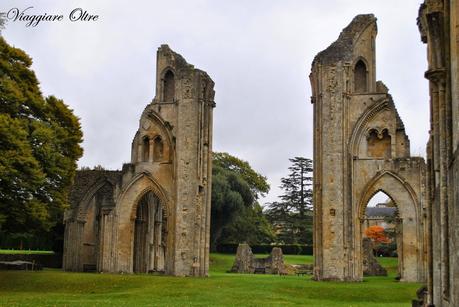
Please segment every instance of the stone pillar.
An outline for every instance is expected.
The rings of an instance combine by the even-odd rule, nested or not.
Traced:
[[[114,264],[112,252],[114,238],[113,233],[113,222],[114,216],[113,212],[111,208],[102,208],[101,213],[102,214],[101,223],[102,224],[100,228],[101,229],[99,245],[100,255],[98,261],[98,272],[110,272],[113,270]]]
[[[80,260],[80,252],[82,241],[83,229],[84,225],[84,221],[71,220],[66,223],[65,231],[64,248],[63,269],[66,271],[80,271],[83,269]]]

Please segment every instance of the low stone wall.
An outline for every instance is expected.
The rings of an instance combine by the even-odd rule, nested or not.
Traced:
[[[286,274],[284,266],[283,254],[281,249],[277,247],[273,248],[269,257],[265,258],[257,258],[254,256],[250,247],[248,244],[244,243],[245,244],[239,244],[237,251],[236,258],[232,268],[231,268],[230,272],[237,273],[249,273],[274,274],[278,274],[282,275]]]
[[[62,268],[62,255],[58,254],[0,254],[0,261],[7,261],[7,262],[19,260],[24,261],[35,262],[43,267],[52,268]]]

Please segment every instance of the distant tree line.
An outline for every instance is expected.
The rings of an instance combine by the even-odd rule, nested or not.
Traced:
[[[276,244],[312,244],[312,161],[306,158],[296,157],[290,160],[289,175],[281,180],[281,189],[285,192],[280,197],[279,201],[271,203],[263,209],[258,200],[268,192],[270,187],[265,177],[252,169],[248,162],[239,159],[227,153],[214,153],[212,189],[211,242],[212,251],[220,245],[226,245],[230,248],[235,244],[245,242],[251,245]]]

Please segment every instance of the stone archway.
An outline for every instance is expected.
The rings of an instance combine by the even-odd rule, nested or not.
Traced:
[[[134,229],[133,236],[133,271],[137,273],[160,272],[165,272],[165,261],[167,234],[167,217],[163,205],[157,196],[153,192],[149,191],[141,198],[137,205],[135,218],[133,228]]]
[[[421,272],[422,262],[421,248],[422,240],[422,236],[419,226],[421,222],[419,218],[418,206],[415,193],[408,183],[394,173],[388,171],[384,171],[375,176],[367,185],[362,193],[362,197],[358,204],[357,213],[355,220],[356,224],[355,239],[356,260],[360,276],[363,276],[362,255],[361,245],[364,228],[363,222],[367,205],[370,200],[377,192],[382,191],[395,203],[398,209],[400,238],[398,243],[399,263],[399,269],[401,281],[417,281],[422,280]]]
[[[398,204],[395,203],[391,196],[384,191],[380,190],[375,193],[366,205],[365,214],[360,219],[362,244],[363,269],[364,276],[384,275],[382,272],[387,270],[387,268],[381,269],[380,263],[372,256],[374,252],[374,248],[378,247],[379,243],[385,243],[393,246],[388,246],[391,255],[384,255],[394,257],[393,253],[396,253],[397,263],[397,276],[401,277],[401,268],[403,267],[402,230],[402,221],[399,216],[398,209]],[[372,239],[367,239],[367,230],[375,226],[383,227],[385,234],[385,239],[389,239],[389,242],[382,242],[372,243]],[[376,265],[372,259],[376,260],[380,264]],[[395,250],[391,250],[394,246],[395,243]],[[380,201],[384,198],[383,202]],[[365,261],[367,262],[365,266]]]
[[[171,219],[168,201],[162,188],[147,174],[141,174],[136,178],[134,178],[132,184],[128,186],[117,205],[118,224],[116,245],[113,250],[116,251],[117,261],[116,267],[118,272],[139,272],[160,271],[169,274],[172,269],[173,258],[172,237],[166,234],[173,233],[172,223],[165,222]],[[136,220],[144,220],[145,226],[138,226]]]

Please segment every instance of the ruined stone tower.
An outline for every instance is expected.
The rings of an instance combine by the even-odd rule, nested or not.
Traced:
[[[427,147],[428,201],[429,199],[428,216],[428,277],[427,281],[428,295],[424,299],[424,306],[448,307],[459,306],[459,153],[459,0],[425,0],[419,9],[418,24],[422,41],[427,44],[427,59],[428,65],[425,75],[429,82],[430,106],[430,135]]]
[[[127,272],[155,272],[183,276],[204,276],[208,274],[209,258],[211,182],[212,118],[214,103],[214,83],[206,73],[187,63],[182,56],[174,52],[165,44],[157,50],[156,96],[142,113],[138,130],[132,142],[131,163],[123,165],[122,171],[78,171],[71,196],[71,209],[65,214],[64,269],[71,271]]]
[[[399,271],[402,281],[424,281],[424,261],[423,208],[425,204],[425,164],[422,158],[410,157],[409,140],[401,120],[386,86],[376,79],[375,54],[375,38],[377,33],[376,18],[372,15],[358,15],[341,33],[338,40],[316,56],[313,62],[310,78],[312,89],[312,102],[314,106],[314,247],[315,265],[314,272],[316,280],[340,280],[357,281],[362,280],[362,240],[364,229],[365,209],[370,199],[379,191],[386,193],[398,208],[398,237]]]

